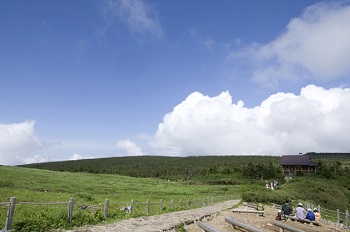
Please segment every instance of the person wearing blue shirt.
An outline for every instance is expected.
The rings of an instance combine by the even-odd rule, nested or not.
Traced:
[[[311,209],[309,207],[308,209],[308,213],[307,211],[306,219],[311,220],[309,221],[314,221],[315,220],[315,216]]]

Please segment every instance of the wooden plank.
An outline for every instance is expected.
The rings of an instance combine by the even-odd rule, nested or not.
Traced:
[[[282,209],[282,205],[276,204],[272,204],[272,207],[278,209]]]
[[[254,203],[244,202],[243,201],[243,205],[246,206],[254,208],[257,208],[258,205]]]
[[[197,225],[201,228],[206,232],[221,232],[214,227],[212,226],[211,225],[204,222],[199,221],[198,220]]]
[[[224,220],[228,222],[235,226],[237,226],[251,232],[263,232],[263,230],[257,228],[243,222],[238,221],[235,219],[231,217],[224,218],[226,219]]]
[[[285,217],[290,219],[293,220],[298,221],[304,223],[304,222],[319,226],[320,224],[319,222],[315,221],[311,221],[307,219],[302,220],[294,216],[285,215]]]
[[[253,213],[264,214],[264,211],[252,210],[245,210],[233,209],[232,212],[243,213]]]
[[[294,232],[304,232],[304,231],[288,225],[284,224],[280,222],[274,222],[274,226],[275,225],[283,229],[284,230],[286,230]]]

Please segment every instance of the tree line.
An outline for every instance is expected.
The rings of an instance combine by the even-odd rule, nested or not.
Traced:
[[[281,157],[277,156],[199,156],[177,157],[155,156],[135,156],[89,159],[66,161],[50,162],[19,165],[25,167],[43,169],[66,172],[82,172],[104,174],[113,174],[144,178],[150,177],[155,178],[161,178],[173,180],[189,180],[208,177],[216,175],[221,178],[235,175],[250,179],[264,179],[283,178],[283,173],[282,168],[279,163]],[[335,153],[334,156],[330,153],[308,153],[319,166],[319,173],[327,177],[338,175],[342,175],[350,178],[350,170],[346,163],[350,163],[350,154],[346,153]]]

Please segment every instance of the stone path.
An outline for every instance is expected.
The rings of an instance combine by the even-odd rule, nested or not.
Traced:
[[[187,210],[163,214],[162,215],[146,216],[120,221],[113,224],[90,226],[74,230],[68,231],[66,232],[151,232],[170,231],[174,231],[175,227],[182,223],[192,223],[205,217],[208,217],[214,214],[224,210],[232,208],[238,204],[239,204],[240,200],[231,200],[200,208]]]

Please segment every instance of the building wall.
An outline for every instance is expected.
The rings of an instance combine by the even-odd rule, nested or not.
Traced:
[[[316,171],[316,167],[312,166],[297,166],[289,165],[287,166],[283,166],[284,175],[285,177],[289,177],[297,175],[298,172],[301,172],[305,174],[311,173],[315,173]]]

